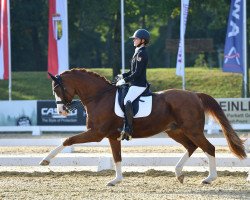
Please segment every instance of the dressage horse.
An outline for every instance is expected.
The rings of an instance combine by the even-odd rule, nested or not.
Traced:
[[[205,113],[210,114],[220,125],[230,148],[231,152],[241,159],[246,158],[243,142],[237,135],[231,126],[223,111],[215,99],[206,94],[174,89],[162,91],[153,93],[152,107],[152,111],[148,117],[134,119],[133,126],[133,138],[143,138],[152,136],[161,132],[165,132],[170,137],[185,147],[186,151],[175,167],[175,173],[179,182],[183,183],[184,176],[182,172],[183,166],[189,158],[198,147],[202,149],[208,158],[209,164],[209,176],[203,180],[202,183],[210,183],[217,178],[215,158],[215,147],[208,141],[204,135]],[[115,165],[116,177],[106,185],[112,186],[122,181],[123,177],[121,164],[122,160],[121,155],[121,142],[116,139],[120,137],[119,129],[123,124],[123,119],[115,114],[114,109],[116,91],[116,87],[104,77],[94,72],[89,71],[85,69],[73,69],[56,76],[50,75],[53,80],[52,87],[57,103],[57,110],[59,114],[67,116],[73,99],[77,95],[80,99],[87,113],[87,119],[86,121],[87,131],[68,138],[64,142],[49,153],[40,163],[40,165],[48,165],[53,157],[54,157],[66,147],[77,143],[100,142],[104,137],[108,138],[111,148]]]

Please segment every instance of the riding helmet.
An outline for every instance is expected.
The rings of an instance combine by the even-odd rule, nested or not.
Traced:
[[[150,39],[150,33],[145,29],[139,29],[135,31],[133,35],[134,36],[129,37],[131,38],[135,38],[144,39],[145,40],[145,44],[149,43]]]

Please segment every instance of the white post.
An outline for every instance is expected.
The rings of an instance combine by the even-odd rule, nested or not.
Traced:
[[[210,116],[208,116],[208,122],[207,126],[208,124],[207,134],[214,134],[212,133],[216,134],[219,134],[220,132],[218,128],[216,126],[217,124],[215,120]]]
[[[247,79],[248,75],[247,72],[248,74],[247,59],[247,37],[246,39],[247,31],[247,26],[246,28],[247,19],[246,21],[247,17],[246,0],[243,0],[243,46],[242,44],[243,52],[243,58],[244,74],[244,96],[246,99],[248,91],[246,90],[248,90],[247,83],[248,85],[248,81]]]
[[[10,29],[10,7],[9,3],[10,1],[8,0],[7,3],[8,20],[8,47],[9,61],[8,59],[9,67],[9,87],[8,85],[9,93],[9,101],[13,100],[12,99],[12,78],[11,63],[11,44]]]
[[[122,50],[121,48],[122,65],[122,73],[126,72],[125,71],[125,55],[124,40],[124,0],[121,0],[121,46]]]

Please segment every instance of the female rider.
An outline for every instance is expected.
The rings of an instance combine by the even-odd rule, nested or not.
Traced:
[[[146,90],[147,86],[146,70],[148,62],[148,57],[146,49],[146,47],[150,40],[150,35],[148,31],[144,29],[139,29],[135,31],[135,33],[129,38],[133,38],[134,46],[136,47],[135,50],[134,54],[131,61],[131,66],[130,71],[118,75],[118,79],[120,79],[116,84],[116,86],[120,86],[126,83],[129,83],[130,87],[126,96],[125,97],[124,102],[125,110],[124,125],[121,131],[122,137],[122,139],[126,138],[125,139],[129,140],[133,137],[131,135],[133,131],[132,123],[133,121],[133,115],[132,102],[140,95]]]

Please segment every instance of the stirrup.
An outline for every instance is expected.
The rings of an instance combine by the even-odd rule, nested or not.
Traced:
[[[132,137],[129,133],[122,131],[120,135],[121,136],[116,139],[119,141],[126,139],[128,141],[132,140]]]
[[[117,138],[118,142],[119,141],[126,139],[127,141],[132,140],[132,136],[131,133],[128,132],[130,131],[125,129],[129,129],[124,127],[122,128],[118,128],[118,130],[120,133],[120,137]]]
[[[124,134],[124,139],[126,139],[128,141],[132,140],[132,135],[127,133]]]

